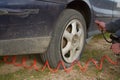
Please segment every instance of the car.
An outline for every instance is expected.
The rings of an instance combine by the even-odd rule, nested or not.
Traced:
[[[92,36],[98,33],[99,33],[95,24],[94,25],[94,20],[98,19],[107,22],[116,19],[120,17],[120,1],[116,0],[0,0],[0,55],[2,56],[7,55],[36,54],[40,54],[40,58],[44,64],[47,60],[52,68],[56,68],[58,63],[61,61],[64,63],[65,67],[69,67],[74,61],[79,60],[81,55],[83,52],[86,41],[87,40]]]

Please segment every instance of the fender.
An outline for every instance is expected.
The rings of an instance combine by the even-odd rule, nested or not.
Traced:
[[[73,1],[81,1],[79,0],[19,0],[21,1],[15,0],[10,0],[12,1],[6,0],[1,0],[0,3],[0,15],[15,15],[19,16],[26,17],[31,14],[38,14],[39,12],[39,8],[38,10],[39,4],[36,3],[41,2],[49,2],[59,4],[63,4],[67,6],[67,4],[71,3]],[[91,9],[91,5],[89,1],[89,0],[80,0],[83,1],[87,4],[88,4],[88,5]],[[34,5],[37,7],[32,7],[29,5]]]

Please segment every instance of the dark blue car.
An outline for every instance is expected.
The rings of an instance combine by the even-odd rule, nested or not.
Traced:
[[[95,28],[94,20],[97,19],[107,22],[120,17],[120,1],[118,0],[0,0],[0,55],[10,55],[31,54],[36,54],[40,53],[40,57],[44,63],[47,59],[48,60],[51,67],[54,68],[56,67],[59,61],[63,61],[64,62],[66,67],[69,67],[72,62],[79,59],[82,52],[83,51],[86,40],[87,39],[98,32],[96,26]]]

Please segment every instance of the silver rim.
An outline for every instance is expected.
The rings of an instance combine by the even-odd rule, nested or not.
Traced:
[[[63,58],[67,63],[71,63],[78,58],[82,51],[84,43],[84,31],[83,26],[79,20],[75,19],[73,20],[71,20],[66,27],[63,34],[61,42],[61,49],[62,53],[61,53]]]

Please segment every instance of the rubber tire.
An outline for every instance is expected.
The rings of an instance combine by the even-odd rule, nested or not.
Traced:
[[[55,26],[55,30],[54,30],[51,42],[49,47],[47,51],[47,53],[43,54],[40,55],[41,59],[43,63],[43,64],[47,61],[48,61],[51,68],[56,68],[59,62],[59,61],[63,61],[66,67],[68,67],[72,64],[70,63],[65,62],[61,54],[61,40],[64,30],[65,29],[67,24],[72,20],[74,19],[78,19],[82,24],[84,28],[84,31],[85,35],[86,35],[86,25],[84,18],[81,13],[75,10],[71,9],[67,9],[63,11],[59,17]],[[75,60],[79,60],[80,58],[80,54],[77,59]],[[84,39],[87,37],[85,36],[84,35]],[[85,46],[85,39],[83,43],[84,43]],[[82,50],[83,52],[84,47],[84,45]],[[61,68],[63,68],[62,65]]]

